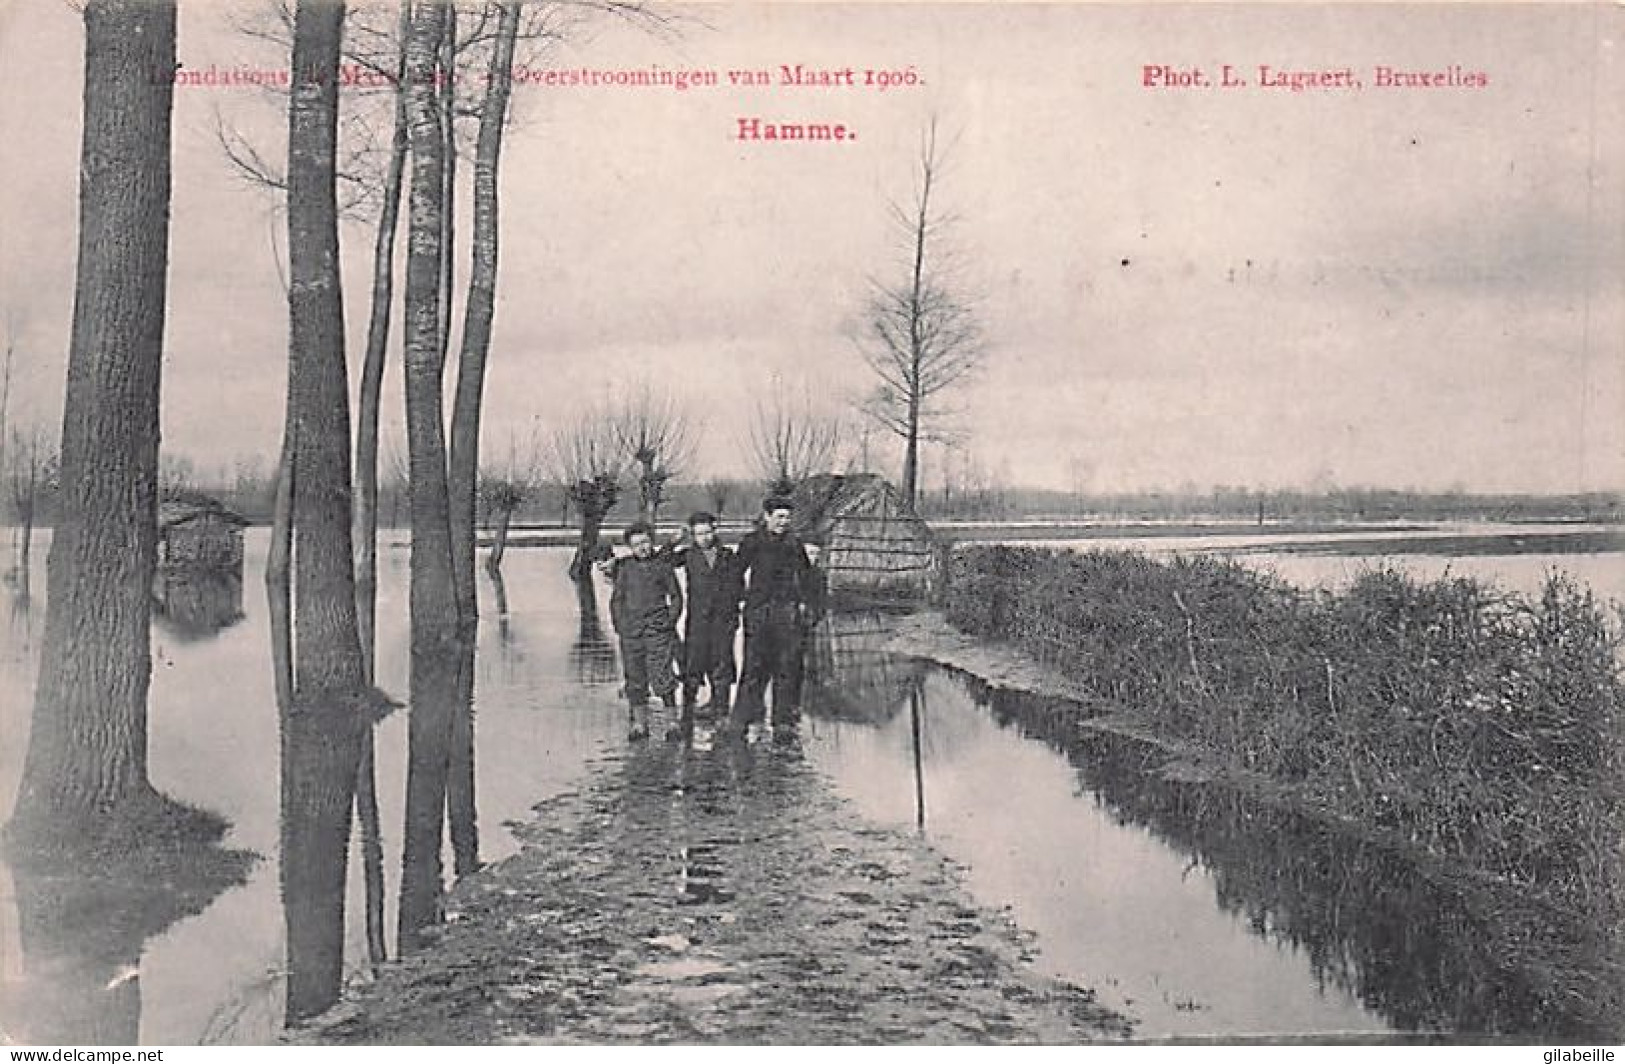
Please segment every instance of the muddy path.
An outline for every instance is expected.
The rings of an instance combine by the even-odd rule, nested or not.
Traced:
[[[603,758],[583,786],[539,805],[533,822],[512,826],[523,843],[519,853],[461,882],[450,897],[447,924],[431,949],[389,967],[377,982],[354,988],[341,1005],[289,1038],[308,1043],[1011,1043],[1067,1043],[1125,1038],[1133,1032],[1127,1020],[1097,1005],[1088,991],[1034,973],[1027,940],[1005,913],[978,907],[963,890],[959,870],[917,837],[865,823],[804,760],[795,744],[711,745],[703,727],[694,743],[647,743]]]

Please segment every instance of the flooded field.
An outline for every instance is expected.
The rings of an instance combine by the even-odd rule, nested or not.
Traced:
[[[807,761],[866,817],[882,825],[916,826],[931,844],[962,865],[976,900],[1009,909],[1033,935],[1043,970],[1098,990],[1104,1003],[1136,1019],[1140,1035],[1415,1030],[1541,1032],[1574,1028],[1547,1008],[1521,972],[1501,970],[1460,899],[1441,894],[1394,856],[1191,785],[1150,780],[1135,749],[1102,742],[1084,751],[1045,732],[1046,708],[954,674],[827,637],[817,653],[818,696],[805,729]],[[229,818],[228,846],[260,855],[245,881],[140,934],[126,956],[88,956],[84,928],[128,919],[114,904],[85,903],[76,935],[40,915],[41,886],[0,871],[0,1026],[21,1039],[72,1041],[72,1024],[100,1014],[105,1040],[165,1044],[271,1041],[281,1026],[282,915],[277,885],[277,727],[261,579],[266,536],[251,531],[244,585],[174,588],[155,626],[151,727],[152,780],[165,792]],[[518,847],[503,823],[529,819],[532,805],[578,787],[624,740],[615,653],[597,616],[577,604],[558,548],[510,552],[501,588],[482,578],[476,702],[481,845],[487,861]],[[1531,591],[1552,566],[1575,574],[1604,595],[1625,599],[1620,553],[1441,556],[1408,551],[1402,539],[1389,559],[1275,550],[1237,555],[1302,583],[1336,582],[1382,559],[1429,574],[1447,567]],[[45,590],[41,536],[30,602],[8,589],[0,625],[0,817],[9,811],[24,754]],[[405,549],[381,550],[379,675],[386,691],[406,694]],[[379,781],[389,878],[395,882],[404,777],[405,713],[379,727]],[[689,845],[687,888],[698,896],[715,887],[706,839]],[[1215,544],[1162,541],[1154,549],[1208,550]],[[363,955],[358,921],[350,920],[350,956]]]
[[[213,589],[191,596],[183,617],[155,617],[150,725],[152,780],[166,794],[224,815],[233,825],[225,844],[261,855],[246,884],[218,895],[204,912],[149,936],[139,957],[138,1012],[125,1018],[126,1041],[154,1044],[265,1043],[281,1028],[282,915],[278,889],[278,735],[262,577],[267,536],[257,529],[248,535],[245,585]],[[576,783],[603,746],[623,740],[623,711],[613,698],[620,676],[602,628],[584,623],[564,571],[567,553],[535,551],[510,555],[505,593],[511,613],[500,618],[495,586],[480,580],[482,623],[477,664],[478,789],[482,856],[499,860],[518,846],[503,822],[529,819],[531,805]],[[98,970],[59,953],[49,935],[18,937],[18,895],[9,869],[0,864],[0,970],[5,976],[0,1027],[23,1033],[39,1028],[46,998],[99,997]],[[40,543],[32,604],[0,613],[0,818],[9,815],[26,746],[32,686],[44,616],[44,543]],[[402,698],[407,690],[406,549],[380,551],[379,674],[383,689]],[[392,933],[405,783],[406,713],[399,711],[378,728],[378,769],[389,892],[386,924]],[[359,963],[365,952],[360,920],[347,922],[348,954]],[[352,913],[360,912],[360,875],[352,868]]]
[[[1161,536],[1112,536],[1087,539],[1011,540],[1024,546],[1079,550],[1132,550],[1152,555],[1207,554],[1229,557],[1248,566],[1276,573],[1288,582],[1306,587],[1343,587],[1365,570],[1394,566],[1424,580],[1447,574],[1479,578],[1511,591],[1536,595],[1550,572],[1562,572],[1591,587],[1600,597],[1625,602],[1625,531],[1614,525],[1579,524],[1555,526],[1477,524],[1377,531]]]

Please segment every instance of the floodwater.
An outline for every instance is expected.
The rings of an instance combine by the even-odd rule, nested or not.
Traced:
[[[1619,549],[1620,526],[1596,524],[1534,525],[1482,523],[1445,525],[1426,529],[1160,537],[1132,536],[1085,539],[1009,541],[1014,545],[1076,550],[1131,550],[1156,556],[1205,554],[1229,557],[1249,567],[1271,572],[1300,587],[1344,587],[1362,573],[1382,567],[1397,568],[1424,580],[1446,575],[1480,578],[1513,592],[1537,596],[1549,573],[1563,573],[1587,585],[1601,598],[1625,602],[1625,551]],[[1471,554],[1449,554],[1449,545],[1473,540]],[[1530,551],[1527,540],[1538,541],[1540,550]],[[1597,549],[1599,543],[1612,549]]]
[[[278,883],[278,727],[262,577],[268,535],[259,528],[248,533],[244,586],[213,594],[189,588],[174,616],[155,616],[149,729],[151,777],[160,791],[225,816],[233,826],[224,844],[262,855],[245,885],[221,893],[203,913],[180,921],[147,939],[139,961],[139,1041],[146,1044],[267,1043],[282,1027],[283,926]],[[483,859],[497,860],[518,848],[503,822],[528,820],[533,805],[583,779],[598,751],[624,737],[624,712],[613,699],[619,679],[613,651],[599,630],[585,632],[560,551],[515,551],[505,562],[508,616],[500,616],[493,584],[480,576],[481,625],[476,678],[477,787]],[[32,603],[20,611],[14,594],[0,615],[0,819],[8,816],[22,767],[44,609],[46,539],[36,540]],[[408,551],[385,545],[380,551],[378,675],[382,689],[404,700],[408,660],[406,613]],[[386,923],[393,939],[405,786],[406,712],[393,713],[377,730],[378,785],[389,887]],[[0,1004],[35,996],[39,974],[73,969],[38,939],[19,948],[17,892],[8,867],[0,867]],[[347,954],[358,965],[365,954],[359,871],[353,867]],[[30,1022],[7,1009],[0,1016],[0,1027],[26,1038]],[[58,994],[89,993],[70,981]]]
[[[1095,990],[1101,1003],[1134,1019],[1138,1037],[1247,1036],[1305,1033],[1363,1035],[1392,1031],[1490,1034],[1579,1033],[1594,1021],[1556,1011],[1529,974],[1507,965],[1467,900],[1434,884],[1403,856],[1304,818],[1270,809],[1212,784],[1161,779],[1158,754],[1140,742],[1071,726],[1085,712],[1074,703],[995,689],[949,668],[874,654],[865,667],[873,715],[855,720],[845,694],[824,699],[830,669],[839,688],[853,679],[841,659],[816,661],[805,744],[808,757],[874,821],[916,830],[965,869],[968,887],[983,904],[1009,907],[1017,923],[1035,934],[1039,970]],[[851,620],[840,638],[849,648],[877,638],[876,622]]]
[[[1435,1029],[1545,1031],[1563,1024],[1542,1014],[1519,979],[1476,946],[1471,921],[1394,857],[1191,786],[1152,782],[1133,748],[1054,742],[1043,726],[1052,708],[984,689],[962,676],[872,651],[873,624],[826,632],[813,662],[817,685],[804,731],[808,760],[875,822],[922,829],[930,842],[961,864],[978,901],[1007,906],[1033,934],[1042,968],[1085,985],[1138,1021],[1140,1035]],[[244,586],[173,588],[154,632],[150,773],[161,791],[229,818],[228,846],[262,855],[243,883],[149,929],[110,979],[28,910],[39,892],[0,868],[0,1027],[27,1040],[33,1020],[15,1003],[47,1001],[56,1016],[87,1016],[117,983],[121,1024],[107,1039],[155,1044],[262,1043],[275,1039],[282,1017],[283,920],[277,887],[277,725],[261,577],[267,536],[251,530]],[[476,679],[477,784],[483,858],[498,859],[518,846],[503,823],[528,819],[533,804],[576,788],[625,738],[615,651],[591,616],[584,618],[565,573],[564,549],[511,551],[502,588],[481,577],[481,626]],[[0,818],[8,812],[22,763],[43,612],[45,535],[36,544],[32,603],[0,590]],[[407,551],[386,546],[380,553],[380,686],[405,696]],[[399,712],[378,728],[379,783],[390,891],[398,880],[406,715]],[[697,904],[725,886],[710,873],[717,860],[702,838],[685,850],[685,889]],[[347,954],[357,967],[364,953],[358,918],[349,919]],[[1494,573],[1510,559],[1472,557],[1457,570]],[[1264,561],[1322,564],[1324,556],[1284,555]],[[122,918],[88,906],[81,921]],[[359,913],[359,874],[352,870],[352,914]],[[1615,571],[1620,555],[1591,555]]]

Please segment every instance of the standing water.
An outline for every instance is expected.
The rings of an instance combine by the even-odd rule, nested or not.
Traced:
[[[1432,1030],[1527,1033],[1584,1029],[1546,1006],[1519,972],[1506,970],[1472,912],[1391,853],[1255,806],[1217,788],[1158,779],[1141,746],[1100,736],[1086,742],[1058,727],[1056,705],[983,688],[958,674],[865,649],[874,628],[857,621],[860,639],[833,622],[819,643],[805,747],[812,763],[874,820],[918,831],[965,867],[970,889],[1033,932],[1043,969],[1097,990],[1103,1002],[1137,1019],[1141,1035]],[[283,914],[278,893],[278,733],[262,582],[266,537],[251,532],[243,583],[166,589],[170,610],[154,621],[150,775],[165,793],[228,818],[227,847],[262,855],[234,887],[194,893],[185,905],[131,922],[129,906],[87,890],[71,913],[49,903],[77,884],[39,884],[0,868],[0,1027],[27,1040],[45,1015],[83,1023],[99,1012],[118,1018],[104,1040],[166,1044],[274,1041],[282,1023]],[[529,818],[533,803],[580,786],[602,753],[624,741],[616,659],[594,598],[579,602],[566,574],[567,550],[510,551],[502,584],[482,577],[476,687],[477,784],[483,857],[496,860],[516,848],[503,823]],[[36,548],[31,600],[7,587],[0,630],[0,819],[10,811],[26,743],[45,592],[43,543]],[[380,556],[379,684],[405,698],[407,551],[385,547]],[[392,929],[404,787],[406,712],[400,711],[378,727],[378,761]],[[703,836],[684,850],[684,892],[698,899],[719,888]],[[354,848],[346,953],[355,969],[364,959]],[[103,957],[85,943],[117,940],[121,952]]]
[[[807,755],[873,820],[916,829],[964,868],[971,891],[985,904],[1009,907],[1018,924],[1034,933],[1041,970],[1095,990],[1101,1003],[1132,1018],[1141,1037],[1364,1034],[1384,1031],[1525,1034],[1587,1031],[1593,1021],[1564,1011],[1530,974],[1510,966],[1470,901],[1434,883],[1407,857],[1324,824],[1262,805],[1215,784],[1161,778],[1163,755],[1143,742],[1076,727],[1085,712],[1076,703],[998,690],[950,669],[860,649],[885,633],[881,618],[835,618],[832,637],[843,650],[815,658],[806,741]]]
[[[49,896],[22,883],[3,861],[0,869],[0,1028],[25,1041],[45,1035],[44,1017],[72,1018],[112,1006],[122,1011],[123,1021],[101,1041],[155,1044],[265,1043],[274,1041],[282,1026],[283,920],[278,884],[278,726],[263,585],[266,532],[250,530],[243,581],[165,591],[171,608],[154,616],[149,721],[151,778],[164,794],[224,816],[231,824],[224,845],[260,855],[242,884],[198,900],[191,916],[146,922],[111,968],[85,956],[82,933],[37,905]],[[477,789],[483,859],[497,860],[518,848],[504,823],[529,819],[533,804],[578,784],[599,752],[623,737],[614,654],[596,617],[584,616],[565,572],[567,551],[539,550],[509,553],[502,586],[481,574],[476,690]],[[0,618],[0,822],[8,817],[21,772],[44,616],[46,535],[41,534],[26,602],[8,587]],[[407,549],[386,543],[380,552],[378,676],[381,688],[401,700],[408,694]],[[403,708],[377,726],[377,760],[387,887],[386,925],[393,939],[404,798],[407,713]],[[124,941],[129,907],[92,895],[71,922]],[[353,971],[366,959],[357,846],[352,845],[346,955]],[[114,979],[123,992],[111,1004],[104,986]]]

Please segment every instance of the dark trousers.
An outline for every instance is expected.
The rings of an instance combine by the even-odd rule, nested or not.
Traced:
[[[713,619],[698,619],[687,627],[683,671],[684,688],[692,692],[708,681],[713,692],[736,683],[737,675],[733,645],[737,628],[737,621],[732,616]]]
[[[675,690],[676,680],[673,668],[674,660],[673,636],[669,629],[652,628],[635,634],[620,636],[620,648],[628,701],[634,704],[647,702],[652,688],[654,695],[663,699]]]
[[[765,692],[770,683],[773,687],[774,716],[777,724],[795,719],[799,712],[803,641],[798,608],[794,605],[770,605],[749,609],[745,616],[744,672],[741,679],[737,704],[746,719],[759,719],[765,711]]]

